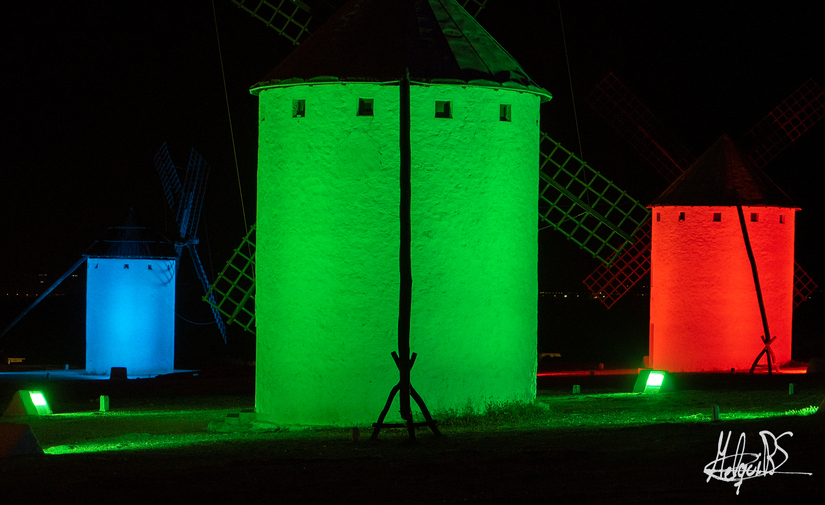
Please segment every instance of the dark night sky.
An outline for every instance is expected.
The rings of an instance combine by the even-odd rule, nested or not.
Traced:
[[[0,285],[23,274],[61,274],[107,227],[116,225],[133,206],[147,225],[162,228],[172,224],[151,159],[165,140],[178,166],[184,168],[190,146],[199,151],[212,167],[201,225],[199,249],[207,271],[217,273],[245,232],[211,2],[146,0],[138,2],[6,2],[2,8],[3,62],[2,176]],[[825,7],[790,0],[755,10],[753,2],[657,1],[561,1],[565,37],[562,37],[558,2],[530,0],[491,0],[478,20],[519,61],[531,77],[555,96],[542,107],[542,129],[571,150],[578,151],[573,103],[577,111],[584,159],[646,204],[665,188],[664,182],[584,103],[584,96],[611,70],[698,156],[723,133],[740,136],[809,77],[825,85],[822,22]],[[247,89],[292,50],[288,42],[226,0],[215,0],[247,220],[254,223],[257,101]],[[825,162],[825,124],[819,124],[766,168],[769,175],[802,208],[797,221],[797,261],[823,286],[825,275],[817,240],[825,212],[820,183]],[[540,289],[584,291],[581,281],[597,263],[550,229],[541,232]],[[801,315],[804,328],[821,336],[821,300],[812,300]],[[634,314],[641,329],[647,326],[643,315]],[[570,61],[570,77],[565,59],[565,38]],[[622,301],[612,311],[622,312]]]

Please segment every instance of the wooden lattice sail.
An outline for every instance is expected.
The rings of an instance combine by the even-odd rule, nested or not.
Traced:
[[[254,223],[249,231],[228,261],[210,288],[204,299],[224,316],[227,324],[236,323],[245,330],[254,334],[255,309],[254,305],[255,295],[255,227]]]
[[[649,216],[649,211],[638,202],[579,158],[542,132],[540,147],[539,216],[541,220],[565,235],[595,257],[606,263],[622,249],[626,244],[633,241],[633,236]]]

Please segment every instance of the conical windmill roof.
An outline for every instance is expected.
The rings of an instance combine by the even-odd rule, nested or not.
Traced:
[[[108,228],[102,238],[96,242],[84,255],[89,257],[106,258],[177,258],[174,244],[158,232],[152,229],[136,225],[135,211],[130,209],[129,213],[120,226]]]
[[[475,19],[453,0],[351,0],[260,82],[252,86],[252,93],[257,94],[262,88],[306,82],[398,82],[404,77],[405,69],[409,68],[411,82],[450,83],[522,89],[542,96],[543,102],[551,98],[551,94],[534,83],[510,54],[493,39]]]
[[[723,135],[685,172],[677,179],[654,201],[651,206],[765,206],[795,208],[789,197],[743,154],[727,135]]]

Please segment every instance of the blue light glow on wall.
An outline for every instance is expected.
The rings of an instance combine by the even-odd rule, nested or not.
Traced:
[[[86,371],[91,374],[108,374],[112,367],[126,367],[129,375],[153,375],[172,372],[174,367],[175,279],[175,259],[103,258],[89,257],[87,265],[86,354]]]

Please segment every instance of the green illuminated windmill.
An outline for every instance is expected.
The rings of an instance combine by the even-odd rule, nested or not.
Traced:
[[[589,98],[590,103],[668,183],[673,182],[695,161],[695,157],[675,139],[647,107],[611,73],[601,81]],[[806,131],[825,116],[825,92],[812,80],[808,80],[752,128],[741,141],[742,147],[757,167],[762,168]],[[599,266],[583,281],[588,288],[608,309],[650,271],[650,225],[647,223],[634,234],[634,242]],[[816,283],[795,263],[794,272],[794,308],[803,302],[816,288]]]
[[[411,234],[412,303],[409,345],[424,357],[416,367],[416,384],[432,408],[482,411],[489,402],[528,401],[534,399],[537,277],[536,180],[542,201],[550,207],[539,215],[598,258],[616,254],[647,217],[648,211],[538,129],[538,105],[550,95],[534,84],[513,59],[453,0],[365,1],[348,4],[252,90],[259,96],[258,217],[254,246],[240,248],[214,286],[220,309],[233,321],[241,315],[251,328],[249,302],[257,303],[256,412],[261,419],[283,424],[356,424],[371,421],[397,371],[386,356],[388,341],[394,341],[399,310],[399,226],[399,136],[403,137],[403,91],[409,70],[409,139],[411,151]],[[399,369],[410,371],[412,360],[400,352]]]
[[[601,174],[546,134],[541,132],[539,159],[539,221],[559,231],[600,261],[609,263],[619,252],[633,244],[633,238],[650,216],[647,209]],[[246,330],[254,333],[255,269],[255,227],[253,226],[212,286],[218,309],[227,319],[228,324],[237,323]],[[248,1],[232,0],[237,5],[297,45],[309,34],[312,23],[318,19],[307,5],[300,2],[290,3],[261,0]],[[475,17],[486,4],[486,0],[462,0],[461,5]]]

